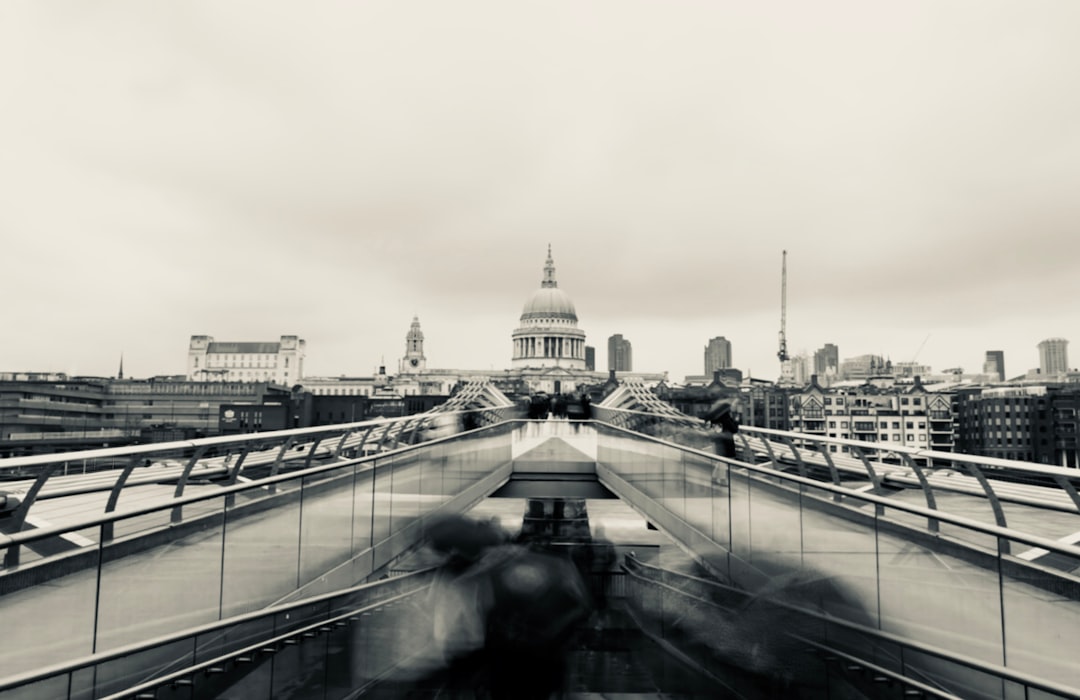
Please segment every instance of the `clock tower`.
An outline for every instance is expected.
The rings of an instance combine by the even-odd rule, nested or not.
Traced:
[[[423,352],[424,335],[420,328],[418,317],[414,316],[409,330],[406,336],[406,351],[404,356],[400,361],[399,374],[417,373],[423,371],[427,365]]]

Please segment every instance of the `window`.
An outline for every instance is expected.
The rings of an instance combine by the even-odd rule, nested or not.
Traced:
[[[914,440],[914,435],[912,434],[907,434],[907,441],[909,442],[913,442]]]
[[[909,401],[908,397],[902,397],[901,400],[901,404],[904,405],[908,405]]]
[[[921,402],[921,398],[917,397],[916,397],[912,399],[912,402],[914,406],[921,406],[922,400]]]
[[[884,433],[880,433],[880,440],[884,442],[888,442],[888,434]]]
[[[842,397],[836,397],[836,405],[844,405],[844,398]]]
[[[908,429],[914,429],[914,422],[910,421],[907,421],[905,427]]]
[[[831,428],[836,428],[836,422],[835,420],[831,420],[829,421],[828,422],[828,427]]]

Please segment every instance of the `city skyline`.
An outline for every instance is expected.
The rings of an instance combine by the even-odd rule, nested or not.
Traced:
[[[836,343],[841,359],[866,354],[979,373],[987,350],[1003,350],[1010,378],[1039,366],[1038,343],[1054,337],[1076,340],[1080,311],[1076,306],[1080,97],[1063,88],[1080,54],[1072,35],[1080,5],[986,2],[971,6],[921,2],[885,7],[835,0],[808,7],[790,2],[782,13],[735,3],[673,9],[643,3],[426,5],[423,13],[380,2],[328,11],[268,3],[262,12],[200,1],[162,8],[120,2],[79,8],[45,2],[0,9],[0,77],[12,97],[0,117],[0,232],[8,268],[0,279],[7,333],[0,349],[0,370],[115,375],[122,353],[126,376],[183,373],[188,337],[203,333],[228,342],[295,334],[308,340],[308,375],[363,374],[397,365],[414,314],[423,326],[428,368],[508,369],[520,306],[540,284],[547,243],[591,347],[619,332],[634,342],[634,370],[669,373],[675,381],[701,372],[701,346],[716,335],[730,339],[737,367],[758,378],[777,379],[781,250],[788,250],[787,345],[790,356]]]

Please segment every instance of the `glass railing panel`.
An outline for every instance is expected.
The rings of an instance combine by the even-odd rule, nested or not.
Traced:
[[[421,463],[425,457],[422,452],[412,451],[399,455],[394,461],[392,468],[393,499],[391,506],[391,531],[396,532],[418,518],[421,513],[421,503],[419,499]]]
[[[240,649],[244,649],[273,636],[274,632],[274,620],[270,615],[239,622],[222,629],[217,629],[197,635],[194,641],[194,663],[203,663],[216,659]]]
[[[657,458],[661,465],[663,476],[663,482],[661,504],[671,512],[681,519],[686,519],[686,507],[685,503],[686,485],[685,470],[681,451],[663,446],[659,446]]]
[[[883,507],[877,519],[878,585],[881,629],[992,664],[1003,664],[1001,601],[996,551],[977,549],[940,538],[921,530],[899,526],[892,508]]]
[[[351,554],[352,508],[353,504],[354,470],[352,465],[326,472],[303,476],[301,494],[300,549],[300,584],[305,584],[320,576],[333,567],[347,560]]]
[[[1080,666],[1075,653],[1080,644],[1080,559],[1065,552],[1052,552],[1016,541],[1003,539],[1002,548],[1010,553],[1002,555],[1003,584],[1001,594],[1004,611],[1005,663],[1010,669],[1072,687],[1080,697]]]
[[[354,465],[353,498],[351,536],[353,556],[373,546],[373,524],[375,489],[375,472],[372,461]]]
[[[391,507],[393,496],[393,470],[394,456],[379,457],[375,462],[374,475],[374,491],[372,521],[372,540],[375,545],[389,537],[391,522]]]
[[[226,507],[221,584],[221,617],[228,617],[269,605],[296,589],[298,582],[301,480],[291,479],[272,486],[252,489],[259,497],[237,498]]]
[[[748,500],[747,509],[749,548],[749,561],[755,568],[768,576],[788,575],[799,569],[801,562],[801,519],[798,505],[800,493],[759,475],[751,474],[748,480],[747,496]]]
[[[175,630],[207,623],[219,619],[221,588],[224,496],[207,503],[216,507],[215,513],[208,507],[201,508],[205,515],[186,517],[168,533],[168,539],[146,549],[148,539],[115,542],[104,548],[100,579],[95,652],[102,652],[168,633]]]
[[[906,675],[911,678],[952,693],[967,700],[1001,700],[1005,698],[1002,678],[989,670],[982,670],[960,664],[952,660],[907,647],[904,656],[904,670]]]
[[[751,512],[752,474],[747,469],[736,466],[731,466],[728,471],[729,507],[730,539],[730,550],[733,556],[749,563],[752,557],[751,540]]]
[[[878,627],[878,582],[877,539],[872,511],[837,508],[832,502],[832,492],[810,486],[803,486],[799,498],[798,514],[801,520],[801,543],[803,576],[810,580],[822,579],[823,590],[835,593],[821,597],[822,610],[830,614],[872,628]]]
[[[68,674],[60,675],[4,691],[2,697],[6,700],[61,700],[69,698],[69,689],[71,685],[71,679]]]
[[[192,639],[182,639],[171,643],[140,651],[97,664],[93,687],[93,697],[97,698],[121,692],[128,688],[168,673],[190,667],[194,659]]]
[[[684,516],[687,521],[707,536],[716,541],[714,517],[715,513],[713,505],[714,500],[726,500],[726,490],[722,490],[713,481],[713,466],[720,463],[694,453],[687,452],[682,454],[683,471],[685,475],[684,487],[685,511]],[[724,523],[726,527],[726,517]]]
[[[421,592],[404,601],[377,607],[356,615],[356,622],[348,628],[347,656],[348,667],[339,670],[335,675],[342,676],[347,673],[347,681],[352,688],[357,689],[387,678],[388,673],[400,663],[408,668],[413,666],[412,657],[424,651],[431,639],[431,619],[424,614],[425,593]]]
[[[447,500],[448,489],[457,487],[458,480],[446,467],[441,445],[436,445],[425,451],[417,461],[418,472],[417,495],[421,512],[428,512],[438,507]]]
[[[711,501],[712,519],[712,536],[714,541],[723,548],[730,551],[732,544],[731,529],[732,525],[731,518],[732,514],[731,507],[731,480],[730,467],[724,462],[717,461],[713,463],[710,479],[712,495]]]
[[[77,566],[75,573],[50,579],[48,583],[49,595],[44,595],[35,587],[20,588],[0,595],[3,629],[22,632],[34,630],[32,637],[22,633],[0,633],[0,679],[64,659],[75,658],[93,653],[95,608],[99,554],[96,546],[87,547],[89,560]],[[54,619],[58,610],[64,610],[64,625],[41,625],[42,620]],[[28,568],[24,574],[31,575],[34,569]]]

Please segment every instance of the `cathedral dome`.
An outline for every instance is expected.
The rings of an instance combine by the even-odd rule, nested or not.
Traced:
[[[567,294],[557,287],[542,287],[534,292],[527,300],[522,311],[521,320],[545,318],[559,318],[577,322],[576,310],[573,303]]]
[[[555,268],[549,244],[543,279],[539,289],[535,290],[526,301],[521,314],[520,325],[512,334],[513,348],[512,366],[518,368],[552,368],[585,369],[585,332],[577,327],[578,319],[574,305],[569,296],[558,287],[555,277]]]

